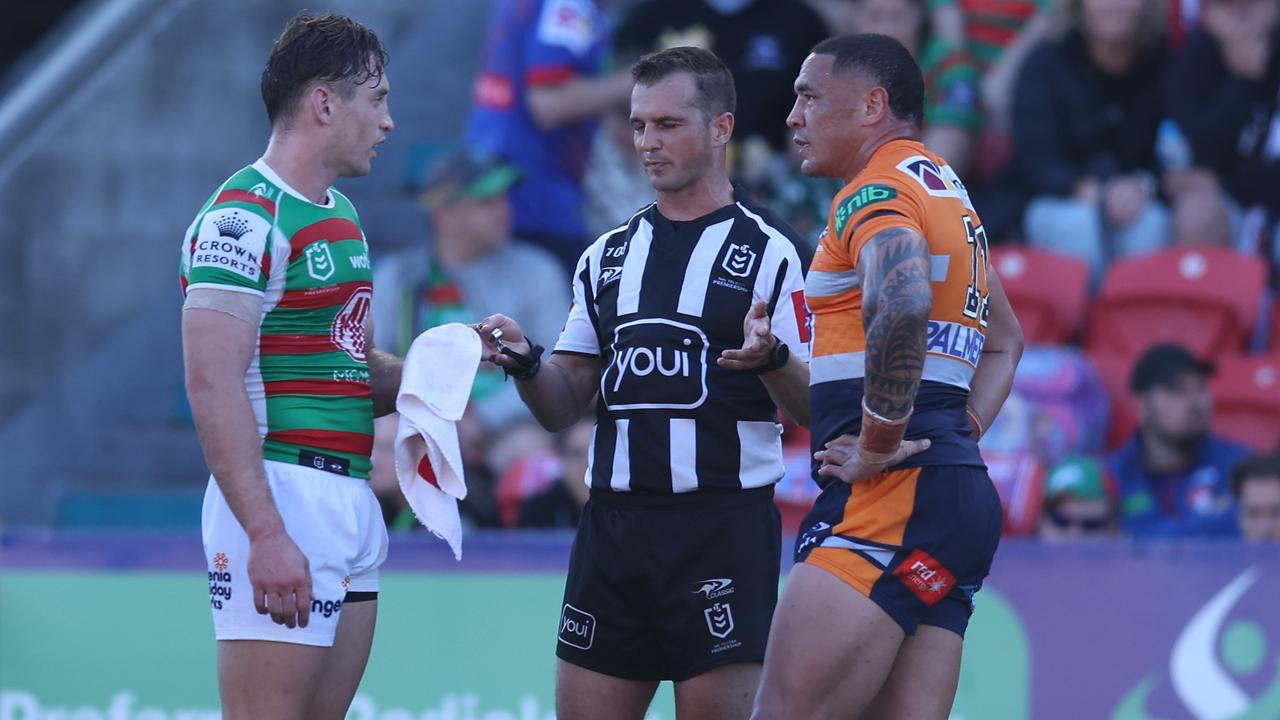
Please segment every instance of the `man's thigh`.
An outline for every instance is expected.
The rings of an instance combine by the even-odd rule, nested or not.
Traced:
[[[345,716],[359,685],[369,659],[377,613],[377,599],[372,599],[353,602],[350,595],[344,603],[335,638],[317,678],[317,688],[312,697],[308,718],[341,720]]]
[[[621,720],[642,720],[658,687],[658,681],[630,680],[604,674],[561,660],[557,660],[556,687],[556,717],[560,720],[592,720],[605,717]]]
[[[721,666],[684,681],[675,683],[676,713],[678,720],[738,720],[749,717],[761,675],[762,665],[758,663],[740,663]]]
[[[275,718],[281,720],[303,720],[309,717],[308,710],[317,688],[317,676],[323,668],[330,648],[317,646],[269,641],[241,640],[220,640],[218,644],[218,676],[223,717],[227,720],[256,720],[260,718]]]
[[[961,661],[963,640],[956,632],[931,625],[920,625],[915,635],[904,640],[888,678],[863,716],[863,720],[893,720],[899,718],[910,718],[914,720],[945,720],[949,717],[957,687]]]
[[[754,718],[773,720],[800,718],[815,720],[857,717],[876,695],[888,674],[905,634],[893,618],[853,586],[822,568],[798,563],[790,573],[773,622]]]

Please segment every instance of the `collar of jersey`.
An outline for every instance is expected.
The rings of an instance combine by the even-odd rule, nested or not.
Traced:
[[[288,184],[268,165],[264,158],[260,158],[251,165],[258,172],[285,192],[301,201],[314,206],[329,209],[336,205],[335,193],[331,188],[326,191],[327,203],[323,204],[314,203]]]

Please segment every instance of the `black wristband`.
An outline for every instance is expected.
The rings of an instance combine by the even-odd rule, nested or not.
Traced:
[[[540,369],[542,356],[545,351],[544,347],[525,337],[530,346],[528,354],[521,354],[504,345],[499,349],[502,354],[515,360],[520,367],[514,370],[503,367],[503,371],[506,377],[518,380],[529,380],[536,376]]]
[[[764,365],[760,367],[760,372],[765,373],[775,371],[781,369],[788,363],[790,355],[789,347],[774,335],[775,343],[768,360]]]

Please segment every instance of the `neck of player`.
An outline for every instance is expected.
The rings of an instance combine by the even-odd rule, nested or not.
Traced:
[[[850,165],[840,176],[841,182],[846,185],[850,184],[862,170],[866,167],[874,153],[886,144],[898,139],[919,141],[921,137],[920,131],[912,124],[899,121],[895,121],[887,123],[873,131],[853,155]]]
[[[268,147],[263,157],[267,164],[291,187],[312,202],[321,205],[326,204],[328,197],[328,190],[338,178],[338,173],[330,168],[324,156],[310,148],[295,135],[276,131],[272,133]]]
[[[717,168],[711,172],[679,189],[668,192],[658,191],[657,196],[657,207],[662,216],[673,221],[684,221],[696,219],[735,202],[731,183],[723,168]]]

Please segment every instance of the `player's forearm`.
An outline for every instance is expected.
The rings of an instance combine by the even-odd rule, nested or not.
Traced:
[[[374,348],[369,352],[368,361],[370,376],[370,387],[373,399],[374,417],[380,417],[394,412],[402,375],[403,359],[389,353]]]
[[[863,251],[865,274],[863,281],[864,302],[862,312],[866,332],[864,398],[864,407],[877,417],[888,420],[899,420],[910,415],[921,379],[926,352],[927,323],[932,306],[931,269],[928,245],[918,233],[902,228],[889,228],[874,236]]]
[[[790,416],[794,421],[803,426],[808,427],[810,418],[809,405],[809,365],[794,356],[790,356],[786,365],[778,370],[761,374],[760,378],[774,403]]]
[[[599,371],[589,372],[580,367],[570,367],[559,362],[555,354],[543,362],[537,375],[529,380],[517,381],[517,388],[521,398],[542,427],[551,432],[557,432],[569,427],[580,417],[595,396],[595,386],[599,379]]]
[[[628,72],[618,72],[601,78],[578,77],[560,84],[530,88],[528,99],[530,115],[541,130],[550,130],[575,121],[598,116],[613,106],[621,107],[629,95],[632,83]]]
[[[1021,355],[1021,346],[1016,349],[997,349],[985,348],[971,382],[971,387],[967,404],[969,408],[977,417],[983,432],[988,429],[1002,407],[1011,391],[1016,368]]]
[[[187,393],[205,459],[229,506],[251,540],[284,531],[284,526],[266,481],[257,423],[244,388],[213,381],[197,372],[188,372]]]

